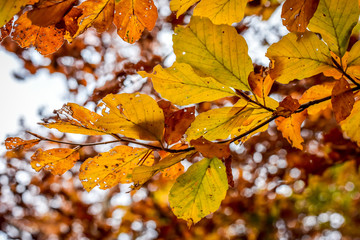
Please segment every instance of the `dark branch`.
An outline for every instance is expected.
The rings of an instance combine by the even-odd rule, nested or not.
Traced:
[[[332,57],[331,58],[332,62],[333,62],[339,71],[345,76],[354,84],[359,87],[360,87],[360,84],[353,79],[350,75],[346,73],[342,67],[343,66],[340,66],[338,62]]]

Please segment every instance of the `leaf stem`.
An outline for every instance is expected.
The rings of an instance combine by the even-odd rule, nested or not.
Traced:
[[[248,96],[242,91],[240,90],[236,90],[236,93],[240,96],[242,97],[247,101],[259,106],[260,107],[270,112],[275,112],[275,110],[265,106],[259,102],[257,101],[255,101]],[[254,95],[255,97],[255,94]]]

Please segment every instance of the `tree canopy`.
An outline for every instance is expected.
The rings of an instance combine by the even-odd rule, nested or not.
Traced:
[[[299,239],[307,236],[311,238],[352,239],[360,236],[357,226],[359,219],[360,176],[358,172],[360,157],[360,85],[359,0],[288,0],[284,1],[266,0],[173,0],[169,1],[136,0],[17,0],[0,2],[1,46],[14,54],[23,62],[25,70],[16,77],[25,79],[45,68],[50,74],[61,73],[66,77],[70,94],[79,101],[66,103],[51,116],[45,116],[40,125],[50,130],[40,133],[27,128],[20,136],[9,137],[4,142],[7,151],[2,158],[6,161],[6,171],[1,173],[1,193],[8,196],[0,198],[0,230],[11,238],[68,239],[72,238],[103,239],[126,238],[161,239],[201,239],[207,237],[218,239]],[[269,64],[264,66],[249,57],[249,43],[244,37],[254,26],[254,18],[263,21],[276,16],[276,9],[281,9],[282,24],[289,30],[283,37],[273,29],[279,40],[273,43],[258,36],[251,37],[265,47]],[[104,199],[88,203],[85,196],[104,190]],[[172,50],[165,47],[170,40],[162,40],[167,31],[172,33]],[[32,199],[41,198],[47,211],[41,210]],[[33,59],[31,49],[35,49],[42,57],[40,62]],[[18,174],[26,174],[30,180],[25,184]],[[128,199],[127,204],[118,199]],[[83,136],[74,138],[74,133]]]

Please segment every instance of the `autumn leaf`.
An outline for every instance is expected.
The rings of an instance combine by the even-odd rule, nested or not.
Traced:
[[[118,29],[118,35],[125,41],[129,43],[133,43],[139,39],[141,34],[146,27],[150,32],[154,28],[158,15],[156,6],[154,5],[153,0],[120,0],[115,7],[116,12],[114,22]]]
[[[296,111],[300,106],[300,104],[297,99],[294,99],[290,96],[288,96],[282,100],[276,110],[276,114],[283,117],[288,117]]]
[[[80,157],[79,153],[77,149],[59,148],[55,148],[57,149],[52,149],[44,151],[42,149],[38,149],[31,157],[31,167],[37,171],[44,169],[49,171],[55,175],[61,175],[73,167],[76,161],[78,161]]]
[[[16,150],[14,151],[21,150],[27,150],[38,144],[41,140],[40,139],[24,140],[18,137],[10,137],[5,140],[5,146],[7,150]]]
[[[311,32],[305,32],[299,36],[294,33],[290,33],[285,36],[277,43],[270,46],[266,54],[273,62],[273,66],[270,70],[271,78],[281,83],[287,83],[294,79],[300,80],[315,75],[332,68],[332,64],[329,51],[325,43],[320,40],[317,35]]]
[[[359,15],[359,7],[358,0],[344,0],[340,1],[326,0],[320,0],[317,10],[315,13],[308,26],[311,31],[315,32],[320,33],[322,37],[329,47],[331,51],[342,57],[346,51],[352,30],[358,21]]]
[[[154,99],[147,95],[138,93],[130,94],[125,93],[121,94],[109,94],[101,100],[104,101],[99,106],[104,108],[102,112],[103,116],[96,121],[95,125],[100,128],[109,133],[114,133],[121,134],[127,137],[138,139],[146,140],[161,141],[163,135],[164,125],[164,117],[163,112],[159,107]]]
[[[305,0],[301,1],[295,0],[286,0],[282,8],[281,18],[282,18],[283,25],[287,27],[290,32],[305,32],[307,27],[317,8],[320,0]]]
[[[292,114],[289,118],[280,117],[275,120],[278,130],[282,132],[283,137],[287,139],[290,144],[294,147],[299,148],[297,149],[303,150],[303,148],[302,144],[304,141],[301,135],[301,125],[302,123],[306,118],[307,115],[306,110],[299,113]]]
[[[350,115],[355,102],[354,95],[352,91],[350,90],[351,88],[349,83],[343,78],[342,78],[338,81],[337,81],[332,91],[331,100],[332,105],[335,116],[336,121],[339,123],[344,120]]]
[[[248,81],[253,93],[257,95],[259,97],[263,99],[263,103],[264,103],[265,97],[268,96],[269,93],[274,82],[273,78],[272,80],[270,76],[270,75],[265,73],[263,69],[261,69],[259,73],[255,73],[254,71],[249,74]]]
[[[341,122],[340,123],[341,129],[345,132],[347,136],[349,136],[351,140],[355,141],[360,147],[360,130],[359,132],[360,126],[360,101],[356,101],[354,104],[353,108],[350,115],[344,120]]]
[[[253,69],[252,62],[248,54],[248,48],[246,42],[243,37],[236,32],[235,28],[227,25],[215,25],[209,20],[205,18],[193,17],[187,27],[176,27],[173,38],[174,46],[173,44],[174,51],[177,57],[177,62],[186,63],[192,66],[197,73],[206,76],[212,77],[220,83],[237,89],[246,90],[250,90],[248,82],[248,75]]]
[[[89,191],[98,186],[102,189],[108,189],[120,183],[128,183],[132,182],[132,173],[134,168],[138,166],[140,162],[144,161],[143,165],[149,166],[153,164],[154,158],[152,154],[149,154],[149,149],[139,148],[134,148],[124,145],[114,147],[114,148],[109,151],[101,154],[93,158],[89,158],[81,165],[79,177],[85,189]]]
[[[200,0],[171,0],[170,3],[170,7],[171,11],[175,11],[177,12],[176,15],[178,17],[184,13],[193,5],[199,1]]]
[[[154,72],[151,74],[144,72],[137,72],[143,77],[150,77],[153,83],[154,89],[161,94],[162,97],[169,100],[175,104],[180,105],[185,105],[207,101],[212,101],[224,97],[235,95],[234,91],[231,88],[220,83],[211,77],[202,77],[195,73],[190,65],[183,63],[177,63],[175,62],[172,67],[164,69],[159,65],[154,68]]]
[[[0,26],[2,26],[4,25],[13,18],[13,16],[19,12],[23,6],[27,5],[30,1],[31,0],[12,0],[10,1],[6,0],[2,0],[0,4]]]
[[[235,22],[239,22],[244,18],[245,8],[247,4],[248,0],[216,0],[218,1],[210,0],[201,0],[201,2],[197,4],[193,14],[195,16],[205,17],[210,19],[214,24],[225,24],[230,25]]]
[[[48,128],[54,128],[61,132],[70,133],[82,134],[89,135],[102,135],[107,133],[98,127],[94,123],[102,116],[98,114],[85,108],[74,103],[66,103],[61,109],[57,111],[58,114],[62,114],[64,117],[63,119],[59,119],[55,122],[47,123],[42,123],[40,124]]]
[[[135,186],[140,186],[142,185],[152,178],[154,175],[163,170],[165,170],[174,165],[178,163],[188,157],[193,155],[196,151],[193,150],[193,151],[174,153],[168,155],[156,164],[152,166],[139,166],[134,168],[132,175],[132,179],[135,184]]]
[[[165,127],[164,140],[169,144],[173,144],[179,141],[195,118],[195,107],[190,107],[192,108],[185,108],[172,113],[169,116],[165,117]]]
[[[300,105],[301,104],[305,104],[309,102],[318,100],[327,97],[331,96],[333,87],[334,87],[335,83],[336,82],[329,82],[331,83],[326,83],[313,86],[307,90],[306,90],[302,96],[299,100]],[[331,109],[331,105],[330,98],[328,101],[324,101],[310,106],[307,110],[308,114],[310,115],[314,115],[318,114],[318,112],[330,107]]]
[[[27,16],[31,21],[33,25],[36,25],[42,27],[47,27],[51,25],[53,25],[61,21],[65,15],[69,10],[75,3],[76,0],[71,0],[53,1],[55,0],[47,1],[42,0],[37,4],[36,4],[32,10],[28,12]]]
[[[190,140],[190,144],[195,147],[195,149],[201,153],[204,157],[209,158],[218,157],[216,158],[223,159],[227,158],[230,156],[230,152],[229,143],[214,143],[210,141],[209,141],[202,137],[199,138],[195,140]]]
[[[231,107],[225,107],[216,109],[212,109],[206,112],[199,114],[186,132],[187,137],[187,141],[200,138],[202,136],[206,139],[211,141],[218,139],[225,139],[229,137],[232,132],[236,129],[240,128],[241,126],[254,111],[254,107],[249,105],[245,100],[240,100],[235,106]]]
[[[57,28],[54,24],[47,27],[40,27],[32,24],[31,20],[27,16],[28,11],[20,16],[14,24],[14,29],[11,35],[12,39],[18,43],[22,48],[27,48],[33,46],[35,47],[37,51],[43,55],[47,55],[55,52],[64,44],[64,39],[65,29],[61,28]]]
[[[357,41],[352,47],[349,52],[348,58],[347,61],[347,67],[346,72],[351,75],[356,76],[358,79],[360,76],[360,41]]]
[[[218,209],[222,201],[225,197],[228,187],[227,177],[225,167],[219,159],[215,158],[210,159],[205,158],[200,161],[190,166],[188,170],[177,179],[170,191],[169,198],[170,207],[176,216],[187,221],[189,226],[198,222],[202,218]]]

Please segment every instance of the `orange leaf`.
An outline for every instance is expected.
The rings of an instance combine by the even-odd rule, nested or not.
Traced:
[[[61,21],[65,15],[74,4],[76,0],[64,0],[60,1],[48,0],[43,0],[36,4],[34,8],[34,9],[28,12],[28,17],[32,22],[33,25],[36,25],[41,27],[45,27],[56,24],[57,23]]]
[[[82,9],[76,8],[75,7],[71,9],[69,13],[68,13],[64,16],[64,20],[66,32],[65,38],[68,39],[69,39],[69,42],[71,42],[71,37],[75,35],[79,28],[78,24],[77,22],[79,18],[83,13]],[[68,37],[68,35],[70,35],[70,40]]]
[[[298,100],[297,99],[293,99],[291,96],[287,96],[282,102],[281,101],[278,108],[277,106],[276,113],[279,115],[284,117],[288,117],[296,111],[300,106],[300,104]]]
[[[333,88],[334,86],[334,82],[329,82],[331,83],[326,83],[314,86],[305,91],[305,92],[299,101],[300,104],[304,104],[308,102],[316,100],[330,96]],[[314,115],[318,113],[320,111],[325,109],[329,107],[331,108],[331,106],[330,101],[325,101],[311,106],[307,109],[309,115]]]
[[[348,91],[350,90],[350,86],[348,82],[343,78],[341,78],[335,85],[332,91],[331,101],[336,120],[338,123],[344,120],[350,115],[353,108],[355,102],[354,95],[352,91]]]
[[[14,25],[14,31],[11,35],[13,40],[17,42],[22,48],[27,48],[31,46],[34,46],[38,52],[39,52],[43,55],[47,55],[52,53],[56,51],[61,47],[64,42],[65,29],[61,28],[57,28],[54,24],[47,27],[40,27],[32,24],[31,20],[27,18],[27,13],[23,13],[25,14],[21,15]]]
[[[5,140],[5,146],[7,150],[27,150],[36,145],[40,142],[40,139],[24,140],[18,137],[10,137]]]
[[[281,16],[283,24],[291,32],[305,32],[310,20],[314,14],[319,4],[319,0],[286,0],[282,8],[282,12]]]
[[[168,115],[165,119],[165,132],[164,137],[165,141],[169,144],[172,144],[178,142],[189,127],[191,124],[195,119],[195,107],[191,107],[189,108],[185,108],[172,113]]]
[[[152,30],[155,25],[158,16],[157,9],[152,0],[120,0],[115,6],[116,14],[114,18],[114,23],[117,27],[119,36],[124,40],[130,43],[133,43],[139,39],[144,29]]]
[[[179,176],[184,172],[184,167],[181,163],[181,161],[170,167],[163,170],[161,170],[162,174],[162,176],[167,178],[168,179],[172,180],[177,178]]]
[[[258,97],[265,98],[269,93],[274,82],[273,78],[272,80],[269,74],[266,74],[262,68],[259,73],[255,73],[254,71],[249,74],[248,81],[250,86],[253,91]]]
[[[149,154],[149,149],[139,148],[134,148],[124,145],[114,147],[114,148],[109,151],[101,154],[93,158],[89,158],[81,165],[79,177],[85,189],[89,191],[98,186],[102,189],[107,189],[112,187],[119,183],[130,183],[132,180],[132,172],[134,168],[138,166],[140,162],[144,161],[144,165],[150,166],[154,163],[154,158],[152,154]]]
[[[304,141],[300,134],[301,130],[301,126],[302,122],[306,119],[307,114],[306,110],[299,113],[293,114],[289,117],[288,118],[280,117],[275,121],[278,129],[282,132],[283,137],[287,139],[288,141],[292,146],[297,148],[303,150],[302,142]]]
[[[230,156],[230,151],[229,144],[227,143],[216,143],[209,141],[202,137],[199,138],[195,140],[190,140],[190,144],[195,147],[195,149],[201,153],[204,157],[208,158],[212,158],[216,157],[220,159],[224,158],[224,159]]]
[[[32,168],[39,172],[42,169],[49,170],[52,174],[57,175],[61,175],[73,167],[75,163],[80,157],[79,153],[76,149],[60,148],[55,148],[57,149],[52,149],[44,151],[42,149],[38,149],[31,157],[31,164]]]

